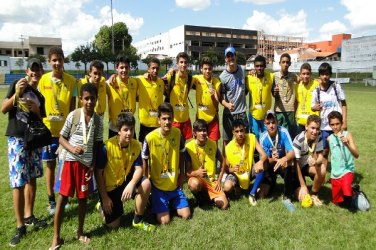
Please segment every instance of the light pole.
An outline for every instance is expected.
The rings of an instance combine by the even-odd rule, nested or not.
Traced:
[[[114,48],[114,37],[113,22],[113,9],[112,0],[111,1],[111,14],[112,24],[111,28],[112,34],[112,51],[113,55],[115,53]]]

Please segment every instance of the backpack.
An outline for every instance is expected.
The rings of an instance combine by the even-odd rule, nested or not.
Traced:
[[[170,95],[172,91],[175,84],[175,79],[176,73],[174,69],[172,76],[171,74],[171,79],[170,83],[169,88],[166,93],[165,102],[170,102]],[[188,73],[188,80],[186,81],[187,87],[188,89],[187,94],[188,96],[191,86],[192,78],[192,74],[190,73]],[[164,81],[165,85],[168,85],[168,80],[166,79],[162,81]],[[189,100],[189,97],[188,98]]]
[[[334,81],[330,81],[330,83],[329,88],[331,84],[333,84],[333,88],[336,96],[337,102],[340,103],[340,100],[338,96],[337,89],[337,83]],[[316,87],[317,97],[318,103],[320,103],[320,86],[318,86]]]
[[[352,189],[354,194],[353,195],[351,205],[351,207],[357,210],[362,211],[368,211],[371,207],[369,199],[363,191],[360,191],[360,188],[358,184],[354,185],[353,185]]]

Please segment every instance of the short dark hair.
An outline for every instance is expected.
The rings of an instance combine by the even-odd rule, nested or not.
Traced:
[[[54,47],[51,47],[48,54],[48,58],[51,59],[52,55],[57,54],[55,55],[60,55],[63,59],[65,58],[64,55],[64,53],[61,47],[56,46],[52,46]]]
[[[120,131],[123,126],[126,125],[134,128],[135,126],[135,119],[132,113],[130,112],[121,112],[118,116],[116,125],[118,130]]]
[[[116,58],[115,64],[115,68],[117,68],[118,67],[120,63],[125,63],[129,65],[130,65],[130,61],[129,57],[126,56],[121,54],[122,55],[118,55]]]
[[[194,132],[206,130],[207,132],[208,128],[208,125],[206,121],[202,119],[198,119],[194,122],[193,126],[193,130]]]
[[[98,96],[98,92],[97,88],[94,84],[86,83],[84,84],[83,84],[80,90],[80,97],[84,96],[83,95],[83,92],[87,92],[91,94],[94,94],[97,98]]]
[[[104,65],[101,61],[97,60],[93,60],[95,61],[92,61],[89,68],[90,72],[91,72],[93,67],[97,68],[99,70],[103,71],[104,69]]]
[[[310,72],[312,72],[311,65],[308,63],[303,63],[300,68],[300,72],[302,72],[303,69],[308,70]]]
[[[329,113],[328,116],[328,120],[330,124],[330,120],[334,119],[338,119],[342,125],[343,123],[343,117],[341,113],[337,111],[333,111]]]
[[[246,127],[243,120],[241,119],[237,119],[233,121],[232,122],[232,128],[233,130],[238,127],[243,126],[241,127]]]
[[[204,67],[202,66],[206,64],[211,66],[212,67],[213,67],[213,63],[211,59],[208,57],[203,57],[201,61],[200,62],[200,68]]]
[[[163,113],[171,113],[172,116],[173,114],[173,108],[171,104],[167,102],[164,102],[158,106],[158,119],[162,114]]]
[[[187,60],[188,61],[189,61],[189,57],[187,53],[185,52],[179,52],[176,57],[176,62],[178,62],[180,58],[183,58]]]
[[[289,60],[291,64],[291,56],[287,53],[283,53],[280,57],[279,63],[280,61],[281,63],[282,58],[286,57],[286,58],[290,59]]]
[[[309,116],[308,115],[307,122],[306,124],[308,125],[313,122],[317,123],[317,124],[321,125],[321,120],[319,116],[314,114]]]
[[[265,67],[266,65],[266,58],[265,57],[261,55],[257,55],[254,60],[254,64],[257,62],[263,62]]]
[[[319,67],[318,72],[319,70],[319,75],[327,74],[332,75],[332,68],[330,64],[326,62],[322,63]]]
[[[153,57],[149,60],[148,65],[149,68],[151,65],[151,63],[155,63],[159,65],[157,66],[160,66],[160,60],[158,58],[154,57]]]

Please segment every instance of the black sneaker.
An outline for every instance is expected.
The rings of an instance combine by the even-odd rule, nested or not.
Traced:
[[[28,226],[32,226],[36,228],[37,229],[43,228],[48,226],[47,222],[45,220],[41,220],[37,218],[33,215],[28,218],[25,218],[24,221],[25,225]]]
[[[12,239],[9,244],[9,246],[14,247],[19,243],[20,243],[21,238],[25,236],[26,236],[26,226],[22,226],[17,228],[16,229],[16,234]]]

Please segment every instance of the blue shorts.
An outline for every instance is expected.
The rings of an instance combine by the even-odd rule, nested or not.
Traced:
[[[45,161],[51,161],[56,160],[58,156],[57,152],[56,152],[59,146],[59,139],[58,137],[54,137],[52,138],[52,142],[50,145],[43,147],[42,154],[42,160]]]
[[[333,131],[325,130],[321,130],[322,137],[323,143],[323,148],[325,149],[329,149],[329,145],[327,139],[332,133],[333,135]]]
[[[152,212],[158,214],[170,211],[170,207],[174,209],[181,209],[187,207],[189,207],[188,201],[182,190],[178,188],[172,191],[163,191],[157,188],[152,185],[151,194],[152,208]]]
[[[266,132],[266,127],[264,123],[264,120],[258,120],[254,119],[250,114],[250,122],[251,122],[250,126],[252,130],[252,133],[255,134],[256,138],[259,139],[260,134],[262,134],[265,130]]]
[[[14,188],[22,187],[31,181],[29,180],[44,176],[43,175],[43,168],[41,156],[41,149],[27,150],[27,151],[23,149],[24,142],[23,138],[10,136],[8,138],[8,151],[9,169],[9,173],[10,187]]]

